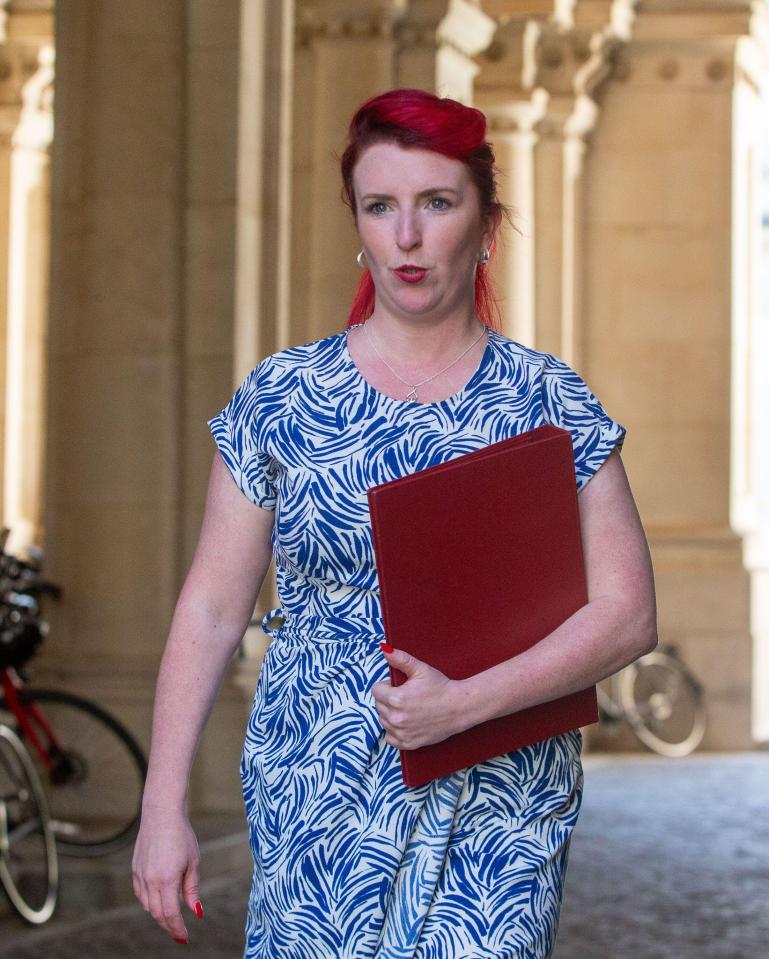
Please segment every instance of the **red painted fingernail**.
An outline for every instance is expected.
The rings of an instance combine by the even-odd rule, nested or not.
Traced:
[[[380,645],[382,651],[388,654],[394,652],[394,648],[390,644],[386,642],[381,642]]]
[[[180,938],[174,937],[174,941],[181,944],[188,944],[188,940],[184,938]]]
[[[202,905],[200,901],[196,901],[194,904],[194,910],[195,914],[198,919],[203,919],[203,909]]]

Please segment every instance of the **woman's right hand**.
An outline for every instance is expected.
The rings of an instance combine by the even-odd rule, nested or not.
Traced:
[[[199,896],[199,849],[195,834],[186,815],[180,811],[157,807],[145,807],[142,812],[141,826],[134,849],[132,866],[134,891],[144,908],[175,941],[187,943],[188,939],[187,929],[181,913],[180,900],[181,897],[198,919],[202,918],[202,907]]]

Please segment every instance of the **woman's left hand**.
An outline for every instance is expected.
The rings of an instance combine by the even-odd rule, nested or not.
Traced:
[[[400,749],[412,749],[439,742],[469,727],[467,691],[461,680],[452,680],[436,669],[401,650],[394,649],[391,653],[383,652],[389,664],[407,676],[407,682],[395,687],[388,681],[378,682],[371,688],[388,743]]]

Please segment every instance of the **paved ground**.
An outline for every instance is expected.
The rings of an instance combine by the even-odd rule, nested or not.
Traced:
[[[650,756],[586,757],[585,801],[572,844],[556,959],[769,959],[769,752],[721,756],[704,754],[684,760],[664,760]],[[27,929],[0,909],[0,958],[5,959],[122,959],[158,959],[179,955],[180,946],[168,941],[131,901],[125,858],[65,867],[61,914],[43,929]],[[190,954],[200,959],[238,959],[242,950],[242,927],[248,882],[248,869],[238,821],[200,824],[207,837],[203,844],[205,920],[191,923]]]

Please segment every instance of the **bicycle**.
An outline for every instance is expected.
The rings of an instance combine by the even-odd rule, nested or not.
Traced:
[[[600,722],[609,728],[625,721],[639,740],[652,751],[667,757],[683,757],[694,751],[703,739],[707,724],[707,715],[702,685],[681,660],[675,647],[669,645],[658,647],[614,675],[603,685],[597,686]],[[611,692],[604,687],[608,684]]]
[[[29,687],[22,666],[39,650],[48,629],[40,614],[39,597],[45,594],[58,598],[61,590],[41,577],[39,554],[27,563],[4,552],[8,530],[0,533],[0,714],[26,744],[37,765],[45,790],[53,830],[59,850],[65,855],[88,856],[107,854],[128,845],[137,834],[147,763],[143,751],[130,732],[111,713],[89,700],[64,691]]]
[[[0,723],[0,882],[12,906],[25,921],[35,925],[44,923],[53,915],[58,901],[59,875],[57,849],[47,809],[44,790],[32,759],[19,738],[10,727]]]

